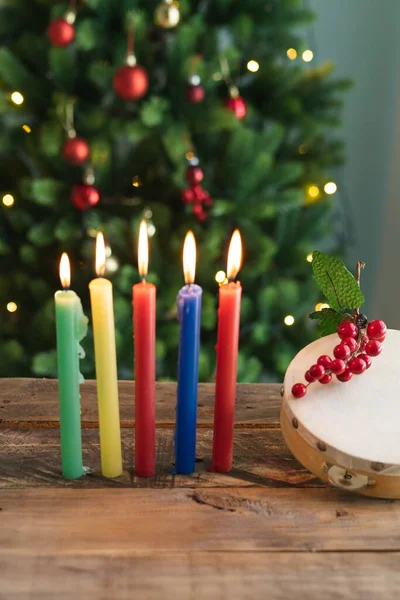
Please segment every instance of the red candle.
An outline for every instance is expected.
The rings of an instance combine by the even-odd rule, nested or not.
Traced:
[[[214,421],[214,428],[212,470],[219,472],[228,472],[232,469],[234,414],[236,394],[236,388],[240,310],[242,288],[239,282],[233,282],[241,266],[241,257],[242,251],[240,234],[237,229],[232,236],[228,254],[227,276],[230,281],[226,285],[222,285],[219,290],[218,331],[217,346],[216,391]]]
[[[148,266],[148,239],[146,222],[142,221],[140,225],[138,251],[139,272],[143,282],[133,285],[133,311],[135,366],[135,472],[137,476],[146,477],[154,475],[155,471],[155,341],[156,289],[154,285],[146,281]]]

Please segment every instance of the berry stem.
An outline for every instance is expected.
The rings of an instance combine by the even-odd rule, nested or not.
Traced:
[[[365,267],[365,263],[362,261],[358,261],[356,267],[356,280],[357,284],[360,289],[361,270]],[[359,309],[355,309],[353,313],[353,317],[355,321],[356,319],[359,314]]]

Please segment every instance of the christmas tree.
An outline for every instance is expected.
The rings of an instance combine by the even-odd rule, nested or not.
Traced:
[[[44,0],[3,0],[0,6],[0,111],[1,192],[0,218],[0,376],[56,376],[54,293],[59,287],[58,266],[62,251],[68,251],[72,266],[72,284],[89,314],[88,284],[94,273],[94,237],[102,229],[108,246],[107,274],[114,286],[117,348],[120,378],[132,378],[133,368],[131,289],[138,277],[136,245],[140,219],[147,219],[150,238],[150,280],[157,285],[157,378],[176,378],[178,331],[175,301],[183,282],[181,248],[188,228],[194,231],[198,246],[197,282],[204,288],[203,300],[200,380],[212,380],[214,374],[218,285],[224,282],[228,241],[234,228],[241,229],[245,256],[240,276],[243,287],[238,380],[263,381],[279,378],[296,351],[316,335],[307,317],[320,299],[309,264],[314,247],[335,251],[332,221],[335,188],[331,169],[343,161],[342,143],[333,133],[340,123],[341,95],[348,82],[331,79],[332,64],[314,68],[306,33],[314,15],[298,0],[220,0],[216,2],[197,0],[125,0],[118,2],[95,0],[67,4]],[[90,332],[83,344],[88,356],[81,366],[85,376],[94,376],[93,342]]]

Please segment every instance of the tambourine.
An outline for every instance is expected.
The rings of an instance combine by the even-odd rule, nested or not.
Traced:
[[[385,498],[400,498],[400,331],[388,330],[381,354],[373,359],[371,367],[360,375],[354,375],[348,383],[341,383],[334,376],[330,384],[324,385],[317,382],[309,385],[306,396],[295,400],[290,391],[295,382],[304,382],[304,374],[320,355],[332,355],[333,348],[339,342],[336,334],[329,335],[310,344],[299,352],[289,366],[285,375],[281,413],[281,428],[287,444],[294,455],[308,470],[321,479],[339,488],[369,496]]]

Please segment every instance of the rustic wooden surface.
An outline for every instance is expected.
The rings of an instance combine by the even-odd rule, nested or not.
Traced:
[[[133,382],[120,382],[122,437],[125,473],[116,480],[105,480],[100,474],[100,465],[95,384],[88,381],[82,388],[82,410],[84,463],[91,471],[79,481],[64,481],[60,474],[57,386],[56,381],[0,378],[0,599],[127,599],[156,600],[170,597],[178,600],[227,599],[276,600],[298,598],[333,600],[398,600],[400,592],[400,503],[364,498],[326,487],[296,462],[284,444],[279,425],[280,385],[239,385],[237,401],[234,467],[228,476],[208,472],[212,441],[213,385],[200,384],[196,473],[189,477],[172,475],[175,384],[159,384],[157,391],[157,475],[150,479],[136,478],[133,471]]]

